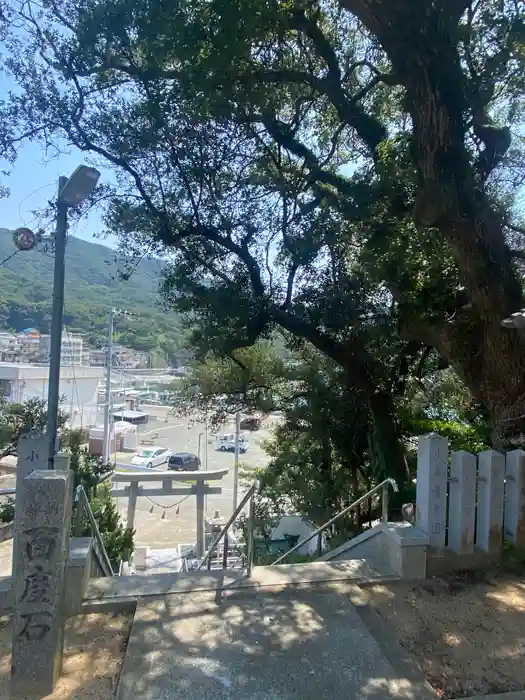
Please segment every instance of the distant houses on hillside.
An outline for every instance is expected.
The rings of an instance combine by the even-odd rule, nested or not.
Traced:
[[[8,331],[0,331],[0,362],[39,364],[38,363],[48,364],[50,353],[50,336],[46,334],[41,334],[38,329],[28,328],[19,333],[15,333]],[[106,363],[107,349],[103,347],[95,349],[86,346],[81,335],[64,332],[62,338],[61,365],[80,365],[96,367],[104,367]],[[113,364],[122,368],[133,369],[147,368],[149,364],[149,353],[134,350],[119,344],[113,344]]]

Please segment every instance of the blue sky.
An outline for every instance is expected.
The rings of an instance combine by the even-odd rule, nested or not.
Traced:
[[[70,175],[77,166],[85,162],[85,155],[72,149],[70,153],[51,158],[46,156],[39,144],[27,143],[20,149],[17,161],[8,168],[4,163],[2,169],[9,169],[10,176],[0,176],[0,183],[10,189],[9,197],[0,199],[0,228],[16,229],[21,226],[36,228],[42,225],[42,220],[32,212],[45,209],[49,200],[55,199],[59,175]],[[80,222],[71,225],[70,234],[91,241],[102,231],[101,212],[93,211]],[[109,245],[110,241],[99,240],[99,242]],[[48,226],[45,233],[51,233]]]

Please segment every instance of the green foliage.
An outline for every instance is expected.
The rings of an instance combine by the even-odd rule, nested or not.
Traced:
[[[448,438],[452,450],[464,450],[476,453],[491,448],[491,427],[488,415],[484,407],[473,401],[465,385],[450,368],[428,374],[417,390],[408,398],[402,410],[404,427],[407,435],[412,436],[436,432]]]
[[[22,436],[33,434],[41,434],[45,430],[47,419],[46,400],[38,398],[31,398],[20,404],[10,404],[3,402],[0,406],[0,459],[9,455],[16,454],[17,443]],[[57,418],[57,426],[60,431],[68,421],[68,415],[60,409]]]
[[[436,432],[448,439],[452,450],[464,450],[476,453],[490,448],[490,428],[486,425],[482,426],[467,424],[457,421],[448,421],[432,419],[414,419],[411,424],[415,434],[420,435],[427,434],[431,432]]]
[[[61,431],[60,442],[61,449],[67,449],[73,446],[87,444],[89,440],[89,428],[65,428]]]
[[[374,429],[367,412],[346,385],[344,374],[340,367],[305,346],[293,354],[290,361],[282,366],[283,372],[274,385],[280,388],[275,392],[282,417],[271,438],[263,445],[271,459],[266,469],[244,475],[246,482],[259,478],[261,485],[260,499],[264,505],[260,518],[263,522],[272,513],[297,512],[319,526],[387,476],[396,476],[393,466],[377,461],[370,451],[370,434]],[[341,521],[336,529],[347,533],[358,531],[367,510],[367,505],[357,514]],[[406,476],[402,474],[398,479],[400,486],[404,483]]]
[[[403,442],[410,431],[401,416],[411,381],[421,381],[438,356],[450,364],[489,414],[498,442],[506,442],[509,417],[521,417],[525,388],[525,351],[518,335],[502,330],[501,319],[524,304],[519,255],[523,245],[516,194],[523,180],[524,42],[522,10],[514,0],[454,3],[398,1],[394,9],[383,0],[293,3],[274,0],[207,0],[152,2],[148,0],[63,0],[59,3],[7,0],[5,70],[18,85],[0,107],[3,152],[11,159],[24,135],[60,149],[64,141],[112,166],[115,182],[104,186],[94,198],[107,204],[105,222],[129,257],[165,252],[170,262],[162,292],[170,309],[185,313],[203,357],[211,350],[222,358],[272,337],[278,327],[299,343],[308,343],[342,371],[336,382],[321,383],[309,396],[312,411],[305,419],[295,405],[297,425],[282,437],[291,458],[325,466],[321,475],[328,485],[342,453],[337,421],[358,436],[350,439],[372,479],[392,469],[400,483],[408,479]],[[302,420],[316,437],[312,446],[302,445],[306,457],[293,453],[301,433]],[[337,420],[328,420],[326,395],[338,395]],[[319,507],[333,508],[328,488]],[[222,361],[209,371],[224,375]],[[327,436],[318,428],[325,423],[332,427]]]
[[[96,494],[89,501],[106,550],[114,571],[118,571],[121,561],[129,561],[134,550],[134,530],[124,527],[115,502],[111,495],[110,484],[103,484],[97,488]]]
[[[110,463],[105,463],[100,455],[91,455],[87,448],[81,446],[85,443],[85,439],[84,431],[79,429],[69,431],[67,448],[70,453],[70,468],[74,476],[74,491],[79,485],[83,487],[89,500],[94,494],[95,488],[102,478],[111,472],[113,468]]]
[[[208,410],[210,420],[214,425],[223,422],[229,414],[233,414],[238,410],[268,412],[277,408],[283,398],[289,391],[287,380],[289,372],[288,365],[282,353],[278,353],[274,345],[268,341],[260,341],[252,346],[234,349],[228,356],[219,357],[209,354],[206,359],[189,363],[187,376],[172,386],[171,399],[178,412],[187,412]]]
[[[15,511],[15,501],[12,497],[8,496],[0,505],[0,522],[6,524],[10,523],[14,521]]]
[[[262,487],[256,494],[254,498],[254,530],[255,536],[264,540],[268,540],[274,527],[278,524],[279,519],[286,514],[288,503],[286,493],[271,492],[269,488],[262,486],[262,479],[266,469],[243,469],[242,464],[239,474],[241,482],[248,489],[256,479]],[[243,532],[244,540],[247,541],[247,532],[248,518],[246,514],[242,513],[238,519],[236,525]]]
[[[66,253],[66,297],[64,321],[70,332],[83,334],[86,342],[98,348],[107,343],[107,313],[112,306],[132,311],[136,316],[119,318],[115,328],[115,341],[139,351],[154,352],[154,365],[164,366],[166,357],[169,362],[184,361],[188,354],[184,347],[186,335],[174,313],[167,319],[159,306],[158,290],[162,274],[162,263],[157,260],[143,259],[127,280],[120,277],[126,268],[126,260],[120,260],[114,250],[70,236]],[[53,257],[31,250],[17,255],[0,268],[0,327],[17,331],[33,326],[46,333],[50,331],[53,269]],[[6,258],[12,251],[12,237],[0,229],[0,259]]]
[[[87,449],[82,448],[82,431],[70,431],[69,438],[69,449],[71,456],[70,467],[74,474],[74,490],[80,485],[84,488],[110,561],[114,570],[118,571],[121,561],[129,561],[134,549],[134,531],[124,526],[111,492],[110,482],[100,484],[101,479],[112,471],[112,465],[105,463],[99,455],[90,455]],[[81,522],[81,527],[75,534],[79,536],[92,536],[91,527],[88,519],[84,516]],[[73,518],[74,527],[76,522],[74,513]]]

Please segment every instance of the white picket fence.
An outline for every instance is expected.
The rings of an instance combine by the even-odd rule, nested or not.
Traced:
[[[449,460],[449,444],[447,439],[436,433],[419,438],[417,468],[416,524],[430,538],[430,546],[439,551],[447,548],[458,554],[472,554],[476,548],[491,554],[500,553],[504,539],[518,547],[525,547],[525,451],[517,449],[504,454],[491,450],[476,455],[465,451],[452,452]]]

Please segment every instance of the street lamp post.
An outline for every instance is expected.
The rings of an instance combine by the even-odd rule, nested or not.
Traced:
[[[68,209],[79,205],[94,191],[101,173],[94,168],[82,165],[77,168],[69,178],[63,176],[59,178],[55,240],[52,316],[50,339],[50,358],[47,415],[48,457],[48,468],[53,470],[57,433],[57,423],[59,404],[60,370],[61,362],[61,346],[63,326],[64,289],[65,271],[65,256],[67,236],[67,217]]]

